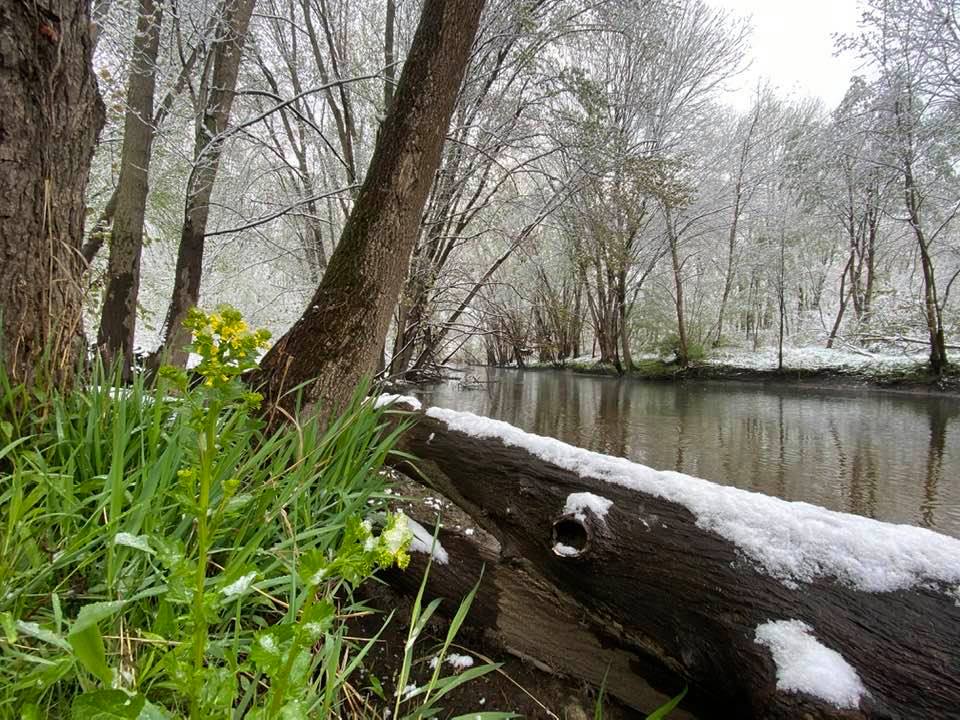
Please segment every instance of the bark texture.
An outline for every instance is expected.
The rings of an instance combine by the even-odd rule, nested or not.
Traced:
[[[140,0],[127,93],[127,103],[119,180],[115,194],[116,200],[110,244],[105,295],[101,314],[97,345],[107,365],[118,358],[122,358],[122,371],[125,379],[131,372],[146,204],[148,192],[148,177],[152,146],[154,102],[162,9],[155,0]]]
[[[304,314],[264,357],[258,378],[270,402],[292,407],[294,398],[285,392],[303,383],[304,401],[318,404],[322,414],[334,413],[344,406],[362,377],[374,374],[390,320],[408,268],[423,207],[439,163],[441,149],[483,7],[482,0],[427,0],[388,115],[383,125],[366,178],[319,287]]]
[[[42,362],[56,381],[68,381],[83,353],[81,272],[85,266],[79,252],[82,243],[85,211],[84,195],[93,150],[105,116],[91,64],[93,46],[89,0],[80,2],[22,1],[0,3],[0,225],[0,311],[3,330],[2,361],[14,379],[30,381]]]
[[[164,340],[151,364],[155,364],[164,353],[168,363],[181,366],[185,365],[190,334],[182,325],[188,310],[198,304],[209,206],[223,148],[223,134],[228,127],[244,45],[256,0],[223,0],[217,44],[213,52],[213,68],[210,77],[205,79],[197,124],[194,151],[194,165],[187,186],[187,196],[171,299],[164,321]]]
[[[445,517],[439,537],[451,560],[447,565],[433,564],[431,591],[450,598],[461,597],[475,584],[482,561],[492,582],[478,596],[479,623],[510,635],[527,633],[524,653],[575,676],[597,683],[597,662],[613,661],[609,690],[637,707],[647,690],[623,668],[648,680],[653,689],[667,695],[676,691],[678,677],[690,685],[689,707],[700,717],[741,718],[955,718],[960,702],[960,608],[943,588],[922,587],[909,591],[869,593],[827,578],[792,587],[758,570],[728,540],[698,526],[696,517],[682,505],[565,470],[495,438],[478,438],[449,430],[444,422],[416,414],[416,423],[403,437],[400,449],[412,453],[433,490],[465,510],[471,521],[496,539],[497,552],[469,547],[475,536],[456,529],[468,521]],[[840,653],[854,668],[868,691],[857,708],[841,710],[815,696],[777,689],[777,669],[768,649],[755,642],[755,629],[766,621],[797,618],[810,624],[818,641]],[[567,642],[558,636],[571,614],[595,637],[597,646],[610,654],[587,652],[581,659],[553,651]],[[566,498],[573,492],[593,492],[613,502],[603,519],[586,510],[582,518],[565,513]],[[558,555],[553,546],[558,541],[579,551],[571,556]],[[521,576],[531,577],[529,590],[515,580]]]

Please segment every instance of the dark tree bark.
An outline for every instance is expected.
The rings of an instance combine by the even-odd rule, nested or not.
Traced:
[[[93,47],[89,1],[57,2],[38,0],[31,2],[5,2],[0,5],[0,227],[0,319],[3,329],[1,357],[8,373],[18,380],[28,381],[43,369],[58,381],[68,381],[83,353],[81,272],[85,266],[80,256],[85,214],[84,194],[96,139],[104,121],[104,110],[91,64]]]
[[[258,378],[269,400],[290,407],[295,400],[284,392],[309,380],[303,391],[306,402],[318,402],[323,414],[335,412],[345,405],[361,378],[372,375],[410,262],[421,213],[437,167],[443,142],[483,6],[483,0],[426,0],[419,25],[363,185],[321,283],[304,314],[264,357]]]
[[[186,202],[174,280],[174,287],[164,322],[164,340],[151,362],[154,366],[162,359],[171,364],[183,366],[187,358],[186,347],[189,341],[189,332],[182,326],[188,310],[198,304],[209,206],[223,148],[223,135],[229,123],[242,54],[251,16],[256,0],[223,0],[220,29],[213,55],[213,69],[202,93],[197,124],[194,151],[194,166],[187,184]]]
[[[467,514],[466,518],[445,504],[439,540],[450,556],[449,564],[433,564],[427,592],[457,600],[472,588],[483,564],[487,569],[473,611],[479,625],[498,635],[504,644],[521,643],[520,652],[564,673],[596,683],[611,662],[608,691],[635,706],[650,712],[650,685],[665,696],[677,692],[681,680],[690,685],[690,708],[701,718],[796,718],[825,719],[954,718],[960,703],[960,610],[950,589],[929,581],[910,590],[871,593],[827,576],[791,586],[757,568],[732,542],[700,525],[696,516],[683,505],[562,468],[495,437],[475,437],[449,429],[444,421],[416,413],[414,425],[403,435],[399,448],[414,455],[417,470],[403,466],[411,477],[422,471],[436,499],[438,494]],[[796,618],[810,624],[820,643],[837,651],[854,668],[867,691],[856,708],[842,709],[811,695],[777,689],[777,669],[768,649],[755,641],[755,628],[772,620]],[[567,499],[574,492],[592,492],[613,502],[603,519],[586,510],[579,517],[565,510]],[[593,644],[562,637],[573,616],[581,629],[595,637]],[[397,582],[420,584],[415,573]],[[583,651],[581,658],[562,654]],[[417,505],[405,511],[417,515]]]
[[[127,93],[127,103],[119,180],[115,195],[116,199],[110,244],[105,295],[101,313],[97,344],[103,358],[107,365],[121,357],[123,377],[127,378],[131,372],[145,215],[153,134],[153,113],[160,34],[163,7],[154,0],[140,0]]]

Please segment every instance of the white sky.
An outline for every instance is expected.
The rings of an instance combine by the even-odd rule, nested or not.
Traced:
[[[735,82],[739,87],[728,100],[739,109],[748,107],[759,78],[767,78],[784,92],[821,97],[829,110],[837,105],[845,93],[850,76],[856,72],[857,61],[848,54],[835,56],[832,34],[854,32],[859,15],[856,0],[709,0],[713,4],[743,16],[752,16],[752,67]]]

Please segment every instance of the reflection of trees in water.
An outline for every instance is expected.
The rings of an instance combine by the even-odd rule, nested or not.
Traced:
[[[956,512],[944,504],[952,501],[955,450],[950,444],[960,406],[954,399],[866,396],[843,399],[796,393],[708,386],[675,386],[547,372],[502,372],[487,377],[497,381],[476,392],[469,404],[476,412],[496,417],[536,432],[608,454],[629,457],[652,466],[700,476],[718,482],[788,498],[804,500],[869,517],[910,522],[956,534]]]
[[[876,517],[878,472],[878,465],[875,451],[872,445],[866,441],[857,444],[850,463],[849,480],[849,504],[848,508],[850,512],[873,518]]]
[[[944,456],[947,430],[949,420],[956,416],[960,411],[957,403],[942,400],[931,405],[928,415],[929,425],[929,442],[926,465],[926,474],[923,490],[923,500],[921,506],[921,524],[925,527],[935,527],[935,512],[938,507],[939,484],[942,480]]]

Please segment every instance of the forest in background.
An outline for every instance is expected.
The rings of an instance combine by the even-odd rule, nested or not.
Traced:
[[[588,353],[619,368],[630,368],[637,352],[674,352],[681,364],[718,345],[757,349],[775,344],[928,348],[935,373],[947,364],[946,345],[958,332],[952,289],[960,267],[957,105],[960,94],[960,40],[953,2],[865,2],[859,33],[837,39],[837,49],[861,59],[860,71],[836,109],[757,86],[751,106],[738,113],[725,102],[725,91],[748,63],[750,24],[700,0],[580,2],[495,0],[485,10],[422,219],[409,272],[384,349],[392,377],[450,360],[458,353],[499,364],[535,359],[554,363]],[[189,305],[232,303],[257,325],[286,330],[306,305],[351,211],[419,16],[418,2],[301,0],[101,0],[93,10],[101,27],[94,62],[107,113],[88,188],[88,332],[104,344],[131,342],[116,328],[136,312],[136,346],[178,351],[184,340],[174,331]],[[139,242],[114,219],[125,164],[149,165],[141,267],[133,268]],[[230,55],[244,35],[240,57]]]

